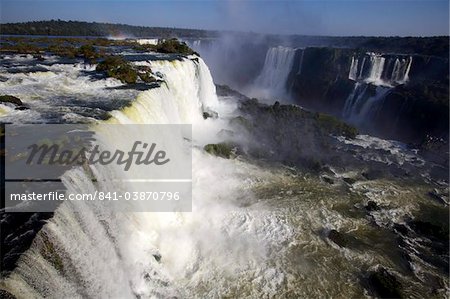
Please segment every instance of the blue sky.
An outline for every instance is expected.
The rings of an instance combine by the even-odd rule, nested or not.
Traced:
[[[339,0],[317,1],[312,0],[276,1],[266,1],[256,0],[250,1],[228,0],[181,1],[109,0],[90,1],[84,0],[61,0],[57,1],[41,0],[28,1],[24,0],[0,0],[1,23],[10,22],[56,19],[122,23],[134,25],[246,31],[268,33],[323,35],[395,35],[406,36],[449,35],[449,1],[429,0]]]

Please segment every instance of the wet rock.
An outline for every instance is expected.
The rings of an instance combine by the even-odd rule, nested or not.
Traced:
[[[280,108],[280,102],[278,101],[276,101],[272,107],[275,111],[276,110]]]
[[[449,204],[448,199],[448,194],[444,193],[441,193],[438,189],[434,189],[434,190],[429,192],[428,195],[430,197],[438,202],[442,204],[447,205]]]
[[[444,240],[448,240],[449,238],[449,230],[444,227],[428,222],[417,220],[413,220],[409,222],[409,226],[418,234],[433,239]]]
[[[155,253],[157,254],[153,254],[153,256],[157,262],[160,262],[162,257],[159,253]]]
[[[366,206],[365,207],[366,211],[370,212],[379,210],[380,209],[376,202],[374,201],[368,201]]]
[[[219,115],[218,114],[218,113],[214,111],[208,110],[209,111],[204,111],[203,114],[203,118],[206,119],[210,118],[217,119]]]
[[[367,248],[367,244],[355,237],[349,234],[340,232],[336,230],[332,229],[328,234],[327,236],[329,240],[341,247],[343,247],[358,250],[366,250]]]
[[[226,97],[231,96],[238,99],[242,100],[246,100],[249,98],[244,95],[235,90],[234,90],[230,87],[226,85],[222,85],[216,84],[216,92],[218,96]]]
[[[378,296],[382,298],[403,298],[401,293],[402,289],[402,285],[394,275],[389,273],[385,268],[381,267],[375,271],[369,273],[368,279],[368,283],[371,290]]]
[[[249,131],[252,129],[252,125],[251,121],[246,118],[242,116],[238,116],[234,118],[232,118],[229,122],[229,123],[231,126],[235,126],[241,128],[243,128]]]
[[[348,245],[348,241],[345,236],[336,230],[334,230],[334,229],[330,231],[328,235],[328,239],[329,239],[333,242],[341,247],[345,247]]]
[[[333,178],[326,176],[322,176],[322,180],[327,183],[332,185],[333,183],[334,185],[334,181]]]
[[[448,209],[441,207],[443,208],[432,208],[428,210],[422,209],[422,213],[418,215],[416,219],[410,220],[407,223],[410,229],[410,235],[415,238],[420,245],[416,247],[416,255],[426,263],[432,265],[438,269],[444,274],[448,275],[449,271],[449,236]]]
[[[218,144],[209,144],[205,145],[204,150],[210,154],[224,158],[229,159],[234,155],[233,148],[230,144],[224,143],[220,143]]]
[[[101,62],[96,66],[96,71],[100,72],[104,72],[108,76],[117,79],[124,83],[130,84],[135,83],[138,77],[138,73],[136,69],[127,61],[123,57],[119,56],[108,56]]]
[[[371,169],[361,173],[362,176],[368,180],[375,180],[383,177],[384,175],[383,171],[374,169]]]
[[[396,223],[394,223],[393,227],[394,231],[403,235],[407,235],[408,233],[408,229],[405,225]]]
[[[354,184],[357,180],[353,178],[348,177],[344,177],[346,178],[343,178],[343,181],[348,184],[350,185]]]
[[[221,138],[222,139],[229,139],[233,137],[234,136],[234,132],[230,130],[225,129],[221,129],[218,133],[217,136]]]
[[[17,298],[10,293],[5,290],[0,289],[0,298],[7,299],[15,299]]]
[[[0,103],[11,103],[17,106],[21,106],[23,105],[22,101],[18,98],[14,96],[8,95],[3,95],[1,96],[0,97]]]
[[[41,61],[45,61],[45,59],[42,55],[38,54],[34,55],[33,58],[37,60],[43,62]]]
[[[14,109],[16,110],[26,110],[31,109],[25,106],[19,106]]]

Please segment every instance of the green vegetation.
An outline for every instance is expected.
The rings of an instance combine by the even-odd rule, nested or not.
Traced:
[[[40,37],[36,38],[24,37],[6,37],[2,42],[1,52],[8,52],[28,54],[35,54],[38,59],[44,59],[40,55],[44,53],[49,53],[63,57],[74,59],[75,58],[80,58],[84,59],[90,63],[95,63],[101,61],[97,66],[96,70],[104,73],[109,77],[115,78],[124,83],[130,84],[135,83],[139,79],[145,83],[152,83],[158,81],[153,75],[149,66],[135,66],[120,56],[109,54],[106,52],[110,46],[127,46],[136,50],[180,54],[184,55],[197,54],[185,44],[175,39],[170,39],[154,45],[140,45],[134,40],[110,40],[102,38],[91,39],[87,38],[56,38]]]
[[[151,51],[155,52],[171,54],[177,54],[190,55],[194,54],[198,55],[198,53],[194,52],[187,44],[176,39],[172,37],[172,39],[162,41],[156,45],[148,44],[141,45],[136,43],[133,47],[135,50],[145,52]]]
[[[315,119],[317,123],[318,128],[332,134],[337,135],[341,135],[348,138],[355,138],[359,131],[354,127],[347,124],[330,115],[325,114],[321,113],[315,113]]]
[[[153,74],[150,67],[146,66],[136,66],[137,74],[142,81],[146,83],[152,83],[157,81],[157,79],[151,74]]]
[[[232,158],[234,154],[233,151],[233,146],[227,143],[221,143],[217,144],[208,144],[204,146],[204,150],[210,154],[220,157],[228,159]]]
[[[157,81],[155,77],[152,74],[151,68],[147,66],[137,66],[133,65],[122,57],[115,55],[108,56],[96,66],[96,71],[103,72],[109,77],[115,78],[119,80],[124,83],[131,84],[135,83],[139,77],[144,83],[152,83]]]
[[[84,44],[86,45],[82,45],[78,50],[78,54],[83,57],[87,59],[93,59],[98,58],[98,54],[96,50],[92,44]]]
[[[163,28],[159,27],[153,27],[133,26],[121,24],[113,24],[105,23],[72,21],[54,20],[49,21],[39,21],[19,23],[12,23],[2,24],[1,28],[2,34],[19,35],[41,35],[64,36],[124,36],[147,37],[155,36],[160,37],[167,38],[179,36],[188,37],[210,37],[219,35],[214,31],[210,31],[190,29]]]
[[[231,119],[230,118],[229,124],[232,126],[239,126],[244,128],[248,131],[250,131],[251,130],[253,125],[252,124],[249,120],[242,116],[238,116]]]
[[[97,65],[96,70],[101,72],[105,72],[108,77],[112,77],[117,79],[123,82],[128,84],[135,83],[138,77],[137,71],[133,68],[131,64],[122,57],[120,56],[108,56],[101,62]]]
[[[245,153],[258,159],[270,159],[290,166],[303,167],[314,172],[319,172],[326,165],[341,163],[341,159],[347,159],[344,155],[336,150],[336,136],[344,136],[351,139],[357,135],[357,129],[332,116],[308,111],[294,105],[283,105],[277,102],[273,105],[260,104],[256,99],[248,99],[240,102],[240,109],[242,116],[230,120],[230,124],[234,131],[243,134],[243,138],[256,141],[246,149]]]
[[[167,38],[177,37],[194,38],[210,38],[220,36],[218,31],[153,27],[133,26],[121,24],[112,24],[106,23],[53,20],[48,21],[39,21],[19,23],[7,23],[1,25],[1,33],[5,35],[27,35],[60,36],[97,36],[95,37],[116,36],[154,37]],[[292,35],[288,37],[294,46],[297,43],[307,47],[322,45],[329,47],[344,48],[358,48],[362,51],[379,51],[384,52],[411,53],[426,55],[439,56],[447,59],[449,51],[449,36],[425,37],[341,37]],[[255,37],[255,33],[236,33],[236,35],[249,40]],[[265,37],[267,41],[272,41],[280,38],[279,36],[267,35]],[[258,35],[260,39],[265,36]]]
[[[98,46],[111,45],[115,44],[105,39],[93,39],[67,38],[36,38],[14,37],[7,37],[2,42],[1,52],[9,52],[25,54],[41,54],[47,52],[63,57],[72,58],[77,58],[75,57],[83,58],[91,62],[93,62],[104,55],[104,52],[98,50]]]
[[[169,39],[171,40],[166,40],[156,46],[157,52],[166,53],[178,53],[182,54],[189,55],[195,54],[195,52],[186,45],[186,43],[178,41],[177,39]]]
[[[449,52],[449,36],[438,36],[436,37],[368,37],[364,39],[359,43],[359,47],[365,50],[372,51],[406,53],[415,53],[425,55],[438,56],[448,58]]]
[[[41,252],[42,256],[53,265],[56,270],[60,272],[64,271],[64,264],[61,256],[59,252],[55,247],[50,239],[45,235],[43,235],[42,239],[42,243]]]

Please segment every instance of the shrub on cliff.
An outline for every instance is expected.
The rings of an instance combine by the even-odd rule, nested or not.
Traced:
[[[135,68],[139,77],[143,82],[148,83],[152,83],[157,81],[157,80],[153,75],[151,68],[147,66],[135,66]]]
[[[98,58],[98,54],[96,50],[93,45],[89,44],[85,44],[80,47],[78,51],[78,55],[86,59],[90,59],[91,60],[97,58]]]
[[[97,65],[96,70],[101,72],[105,72],[108,77],[116,78],[117,79],[124,83],[129,83],[127,84],[135,83],[138,77],[136,70],[132,67],[130,63],[120,56],[108,56],[101,62]]]
[[[47,47],[47,51],[59,56],[71,58],[75,58],[77,56],[78,52],[76,48],[72,46],[57,44],[53,44]]]
[[[188,55],[196,54],[186,43],[178,41],[177,39],[169,39],[171,40],[166,40],[160,43],[156,46],[156,50],[157,52],[166,53],[174,53]]]
[[[330,115],[325,114],[321,113],[316,113],[315,119],[319,128],[327,133],[330,133],[336,135],[341,135],[348,138],[355,138],[359,131],[354,127],[347,124]]]

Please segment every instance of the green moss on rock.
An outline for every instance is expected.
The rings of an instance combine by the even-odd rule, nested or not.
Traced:
[[[64,264],[62,258],[51,241],[44,234],[42,241],[41,253],[43,257],[47,260],[54,266],[57,271],[62,272],[64,269]]]
[[[204,146],[204,150],[210,154],[224,158],[228,159],[232,158],[234,154],[233,152],[233,148],[230,144],[224,143],[220,143],[218,144],[208,144]]]
[[[157,52],[166,53],[174,53],[187,55],[198,54],[193,51],[186,43],[178,41],[177,39],[170,39],[164,41],[160,43],[156,46],[156,50]]]
[[[105,72],[108,77],[116,78],[117,79],[124,83],[130,84],[135,83],[138,77],[137,71],[133,68],[131,64],[122,57],[120,56],[108,56],[101,62],[97,65],[96,70],[101,72]]]

